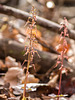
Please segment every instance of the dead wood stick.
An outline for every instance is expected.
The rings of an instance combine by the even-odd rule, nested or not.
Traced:
[[[52,46],[49,46],[45,41],[44,39],[43,41],[43,39],[39,37],[39,39],[37,36],[36,38],[38,42],[39,43],[44,47],[49,49],[50,51],[50,52],[58,54],[61,54],[59,52],[55,50]]]
[[[51,52],[57,54],[61,54],[53,48],[53,47],[48,45],[45,40],[44,41],[42,37],[37,37],[36,35],[35,39],[36,37],[37,42],[43,46],[44,47],[49,49],[50,51]],[[23,33],[20,29],[15,27],[14,25],[13,28],[16,28],[19,32],[19,34],[25,37],[27,36],[27,35]]]
[[[55,50],[51,45],[50,47],[42,37],[37,37],[36,35],[35,39],[36,37],[37,42],[43,46],[44,47],[49,49],[50,51],[51,52],[57,54],[61,54],[59,52]],[[20,35],[24,36],[22,37],[27,37],[27,34],[23,34],[25,33],[21,31],[23,30],[21,29],[12,23],[11,23],[7,21],[0,20],[0,23],[2,23],[2,25],[5,24],[7,24],[13,28],[17,29]]]
[[[0,58],[5,58],[5,56],[10,56],[15,58],[19,61],[23,61],[22,62],[26,59],[27,59],[27,56],[23,56],[23,54],[27,51],[24,51],[24,45],[20,43],[16,42],[18,41],[7,39],[2,39],[4,38],[0,39],[0,48],[1,46],[0,51]],[[36,64],[40,65],[41,69],[40,68],[40,72],[44,73],[45,72],[48,70],[55,64],[57,56],[58,55],[47,52],[37,50],[39,55],[40,55],[40,59],[36,53],[34,56],[33,64],[34,63],[38,63]],[[72,68],[72,66],[67,63],[69,62],[65,61],[64,65],[65,63],[65,66]]]
[[[7,39],[2,39],[4,38],[0,39],[0,48],[1,46],[0,51],[0,58],[5,58],[6,56],[10,56],[15,58],[19,61],[23,61],[22,62],[26,59],[27,59],[27,56],[23,56],[26,51],[24,49],[24,45],[20,43],[16,42],[18,41]],[[34,61],[32,62],[39,64],[41,66],[42,70],[40,71],[44,70],[42,71],[45,72],[54,64],[55,60],[57,57],[57,55],[55,54],[50,53],[42,51],[37,50],[39,55],[40,55],[40,59],[36,53],[34,56]]]
[[[8,15],[13,16],[17,18],[24,19],[22,20],[27,20],[29,16],[32,16],[30,14],[24,11],[22,11],[18,9],[6,6],[0,5],[0,13],[2,13]],[[60,25],[56,23],[41,17],[37,16],[36,15],[37,20],[37,24],[41,26],[46,28],[55,32],[58,32],[59,34],[59,30],[61,26]],[[69,30],[69,36],[70,38],[75,40],[75,30]]]

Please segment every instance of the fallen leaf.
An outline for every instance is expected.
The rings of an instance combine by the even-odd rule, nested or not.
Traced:
[[[19,67],[19,63],[15,61],[17,60],[9,56],[8,55],[5,59],[5,64],[8,68],[13,67]]]
[[[23,69],[22,69],[18,67],[11,67],[13,68],[9,68],[7,73],[5,75],[5,79],[4,77],[5,82],[9,82],[11,86],[13,86],[19,84],[20,84],[20,82],[23,76],[24,76]]]
[[[27,83],[38,83],[39,81],[39,79],[34,77],[34,75],[30,74],[28,76]],[[25,76],[22,82],[22,84],[24,84]]]

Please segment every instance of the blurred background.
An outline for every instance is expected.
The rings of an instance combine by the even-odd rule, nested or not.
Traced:
[[[24,47],[25,46],[29,46],[29,38],[27,38],[29,32],[25,29],[27,29],[27,27],[23,27],[26,25],[26,21],[16,18],[13,16],[9,16],[5,14],[0,13],[0,77],[0,86],[4,85],[5,81],[7,84],[9,81],[11,87],[12,85],[16,86],[16,85],[24,83],[25,74],[24,76],[25,70],[22,69],[27,66],[27,60],[24,65],[23,64],[24,60],[27,59],[26,56],[23,56],[25,52]],[[35,56],[36,59],[34,59],[36,71],[34,69],[32,65],[30,65],[28,83],[38,83],[40,82],[47,83],[55,88],[57,83],[58,83],[60,71],[59,68],[54,70],[55,63],[58,56],[57,54],[60,54],[63,48],[63,46],[60,47],[58,46],[60,42],[59,41],[60,36],[57,31],[53,30],[52,32],[50,29],[45,28],[41,26],[36,23],[37,29],[37,35],[35,29],[32,30],[32,32],[35,36],[35,33],[37,38],[36,47],[34,44],[34,48],[38,49],[39,55],[41,55],[41,59]],[[71,32],[75,33],[75,0],[0,0],[0,11],[2,8],[1,4],[2,5],[4,5],[19,9],[24,11],[30,13],[32,7],[33,5],[36,9],[36,15],[47,19],[53,22],[54,23],[55,21],[55,25],[59,26],[64,20],[64,18],[65,16],[68,21],[68,25],[67,26],[70,31],[71,29]],[[71,39],[70,38],[66,38],[67,40],[68,46],[64,48],[66,48],[66,54],[68,57],[68,61],[66,58],[65,63],[67,67],[67,73],[74,72],[68,75],[70,76],[66,76],[66,71],[64,70],[63,74],[62,89],[62,93],[68,94],[69,97],[73,95],[74,93],[74,95],[73,99],[60,99],[63,100],[75,100],[75,38]],[[3,91],[1,87],[0,89],[0,93],[4,93],[5,95],[4,89]],[[47,93],[51,91],[52,95],[53,93],[50,87],[50,89]],[[19,92],[15,93],[13,94],[18,95],[19,95]],[[43,94],[43,88],[40,90],[42,90],[41,94]],[[14,100],[19,100],[17,99],[13,99]],[[35,99],[38,100],[42,100],[40,99]],[[44,100],[48,100],[46,99],[41,99]],[[65,77],[69,77],[69,79],[67,78]],[[5,100],[7,99],[3,99],[1,100]],[[46,92],[45,89],[44,92]],[[9,99],[9,100],[13,100],[11,99]],[[8,89],[7,92],[8,94]],[[57,26],[56,29],[57,30]]]

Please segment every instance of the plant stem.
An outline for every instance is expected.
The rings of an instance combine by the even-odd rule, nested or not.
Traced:
[[[60,94],[61,86],[62,74],[62,70],[61,68],[60,75],[59,87],[58,96]],[[56,99],[59,100],[59,97]]]
[[[31,25],[31,29],[30,38],[30,42],[29,46],[31,46],[29,48],[28,59],[27,67],[25,80],[24,87],[23,97],[26,97],[26,86],[28,77],[29,71],[29,67],[31,60],[31,56],[32,56],[31,52],[32,40],[32,27]]]
[[[25,81],[24,86],[23,98],[24,97],[26,97],[26,87],[28,76],[28,72],[31,59],[31,55],[29,51],[28,58],[27,68],[26,75],[24,83]]]

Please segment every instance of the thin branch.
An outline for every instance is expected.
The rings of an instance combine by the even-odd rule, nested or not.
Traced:
[[[27,20],[29,16],[32,16],[30,14],[24,11],[22,11],[18,9],[11,7],[0,5],[0,13],[2,13],[8,15],[13,16],[17,18],[19,18],[23,20]],[[41,17],[37,16],[36,15],[37,20],[37,24],[41,26],[46,28],[55,32],[58,32],[59,34],[59,30],[61,26],[60,25],[56,23]],[[70,38],[75,40],[75,30],[69,30],[69,36]]]
[[[61,54],[53,48],[53,47],[48,45],[45,40],[42,40],[44,39],[36,36],[35,39],[36,37],[37,42],[43,46],[44,47],[49,49],[50,51],[50,52],[58,54]],[[17,29],[20,35],[24,36],[22,37],[27,37],[27,34],[24,34],[24,32],[22,32],[22,30],[12,23],[11,23],[7,21],[0,20],[0,23],[2,23],[2,25],[5,24],[7,24],[13,28]]]

